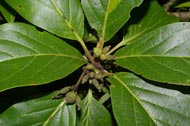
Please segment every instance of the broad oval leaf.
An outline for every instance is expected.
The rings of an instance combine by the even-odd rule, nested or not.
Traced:
[[[112,83],[110,89],[111,94],[113,111],[117,122],[119,126],[188,126],[190,123],[190,97],[184,95],[177,91],[162,88],[154,86],[144,81],[138,77],[133,75],[134,74],[126,73],[118,73],[108,79]]]
[[[64,77],[71,73],[83,64],[82,55],[74,48],[63,41],[52,35],[46,32],[39,32],[32,26],[20,23],[14,23],[10,24],[7,24],[0,26],[0,72],[1,70],[0,77],[0,91],[11,88],[21,86],[35,85],[47,83]]]
[[[110,114],[106,108],[92,96],[92,92],[93,91],[89,90],[88,94],[84,100],[82,101],[81,108],[81,116],[79,121],[79,125],[77,126],[112,126],[112,122]]]
[[[116,57],[116,64],[126,68],[148,79],[156,81],[169,83],[173,84],[184,85],[190,85],[190,41],[189,43],[190,35],[189,37],[190,31],[190,23],[186,23],[175,23],[164,26],[156,29],[142,36],[137,39],[132,43],[127,45],[121,49],[117,51],[115,55]]]
[[[154,0],[149,0],[151,1],[146,1],[138,7],[133,9],[131,12],[131,16],[129,20],[123,29],[124,29],[124,34],[125,34],[122,42],[125,44],[129,43],[127,42],[132,42],[134,41],[143,35],[157,28],[170,23],[177,22],[178,20],[178,18],[173,16],[169,16],[163,8]],[[156,17],[162,17],[160,18],[154,18]]]
[[[82,5],[83,9],[88,21],[92,28],[96,29],[100,38],[101,36],[106,41],[110,39],[122,26],[126,23],[130,16],[130,11],[135,7],[139,6],[142,2],[142,0],[82,0]]]
[[[0,125],[3,126],[29,126],[33,125],[38,126],[75,126],[76,124],[76,109],[75,105],[66,105],[66,102],[63,100],[62,99],[58,100],[52,100],[51,98],[52,94],[48,94],[50,95],[43,96],[32,100],[25,101],[18,103],[15,104],[2,113],[1,112],[0,119]]]
[[[70,39],[78,40],[78,37],[82,38],[83,37],[84,27],[84,16],[80,5],[80,1],[78,0],[26,0],[13,0],[15,1],[9,0],[4,0],[12,7],[22,16],[30,22],[50,32],[62,37]]]

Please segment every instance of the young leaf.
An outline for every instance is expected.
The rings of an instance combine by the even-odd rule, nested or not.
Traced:
[[[86,97],[82,102],[81,109],[81,116],[79,122],[79,126],[112,126],[112,122],[111,117],[109,113],[105,107],[95,99],[93,98],[92,93],[93,92],[89,91],[87,96]]]
[[[127,45],[121,49],[117,51],[115,55],[116,57],[116,64],[126,68],[148,79],[156,81],[169,83],[173,84],[184,85],[190,85],[190,41],[189,43],[190,35],[189,37],[190,31],[190,23],[184,23],[176,23],[167,25],[156,29],[148,33],[141,36],[132,43]]]
[[[16,12],[11,8],[2,0],[0,2],[0,11],[7,22],[14,22],[15,18]]]
[[[52,33],[65,38],[77,40],[83,37],[84,27],[84,17],[80,4],[79,0],[26,0],[13,0],[15,1],[9,0],[4,0],[12,7],[22,16],[30,22]]]
[[[61,99],[59,100],[52,100],[51,98],[52,94],[48,94],[50,95],[40,97],[40,98],[35,99],[21,102],[15,104],[5,111],[0,115],[0,125],[3,126],[20,126],[24,124],[25,125],[30,126],[28,125],[49,126],[75,126],[76,124],[76,109],[75,105],[66,105],[66,102]]]
[[[96,29],[96,30],[98,33],[99,37],[103,38],[106,42],[108,40],[126,23],[130,16],[130,12],[134,7],[139,6],[142,2],[142,0],[82,0],[82,5],[83,9],[88,21],[92,28]]]
[[[186,1],[188,2],[184,2],[176,6],[175,8],[179,8],[190,7],[190,1]]]
[[[11,88],[21,86],[35,85],[47,83],[64,77],[71,73],[83,64],[82,55],[74,48],[63,41],[52,35],[46,32],[39,32],[32,26],[20,23],[14,23],[10,24],[5,24],[0,26],[0,72],[1,70],[0,77],[0,91]]]
[[[190,123],[190,111],[188,111],[190,108],[190,97],[186,97],[188,96],[182,94],[177,91],[166,89],[154,86],[129,73],[118,73],[108,79],[112,83],[110,88],[111,92],[112,104],[114,114],[117,122],[119,126],[175,126],[188,126]]]

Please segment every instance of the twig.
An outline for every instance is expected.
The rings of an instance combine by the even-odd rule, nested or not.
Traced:
[[[75,90],[75,92],[78,88],[79,84],[80,84],[83,77],[86,73],[86,71],[83,71],[81,75],[75,85],[73,85],[73,90]]]
[[[178,0],[170,0],[165,4],[163,6],[166,12],[167,11],[168,13],[169,8]]]

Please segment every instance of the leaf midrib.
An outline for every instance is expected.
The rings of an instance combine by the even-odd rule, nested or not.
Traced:
[[[155,125],[156,123],[156,121],[155,121],[153,116],[145,109],[143,108],[145,107],[141,104],[140,99],[139,100],[137,96],[136,98],[136,96],[130,89],[126,84],[125,86],[125,84],[121,79],[117,77],[117,75],[112,76],[123,85],[123,88],[124,86],[133,97],[134,98],[138,101],[137,102],[141,105],[145,112],[146,112],[154,123]]]
[[[116,58],[116,60],[120,59],[131,58],[136,58],[134,57],[140,58],[147,57],[145,58],[150,57],[156,57],[160,58],[158,57],[163,58],[190,58],[190,54],[189,56],[187,55],[188,56],[183,56],[175,55],[177,56],[173,55],[172,56],[168,55],[150,55],[152,54],[148,55],[141,54],[137,55],[130,55],[130,54],[126,56],[116,56],[115,60]]]
[[[52,0],[51,1],[53,5],[56,9],[56,11],[62,18],[63,16],[63,19],[70,30],[74,35],[80,43],[83,43],[83,41],[81,37],[79,35],[75,30],[75,29],[69,21],[65,16],[63,12],[62,11],[55,2],[56,1]]]
[[[89,95],[88,93],[89,97],[88,95],[87,107],[88,105],[87,110],[87,117],[86,126],[90,126],[88,125],[89,123],[89,119],[91,110],[92,98],[92,94],[90,93],[92,93],[90,89],[89,91]]]
[[[65,105],[66,101],[64,99],[56,108],[52,113],[47,119],[42,126],[46,126],[50,121],[52,117],[54,117],[57,112]]]
[[[0,63],[9,61],[14,60],[16,60],[30,57],[32,58],[35,57],[41,57],[46,56],[59,57],[63,57],[72,58],[72,61],[74,59],[78,60],[83,61],[81,58],[73,56],[62,54],[55,54],[51,53],[53,54],[36,54],[23,56],[11,58],[10,60],[10,58],[6,60],[0,61]]]

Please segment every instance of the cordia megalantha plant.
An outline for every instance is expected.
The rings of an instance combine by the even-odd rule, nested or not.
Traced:
[[[145,1],[139,0],[2,0],[0,3],[0,11],[2,16],[0,30],[0,126],[28,126],[32,125],[39,126],[144,126],[189,126],[190,122],[190,99],[189,95],[190,77],[190,22],[179,22],[177,18],[168,15],[156,0]]]

